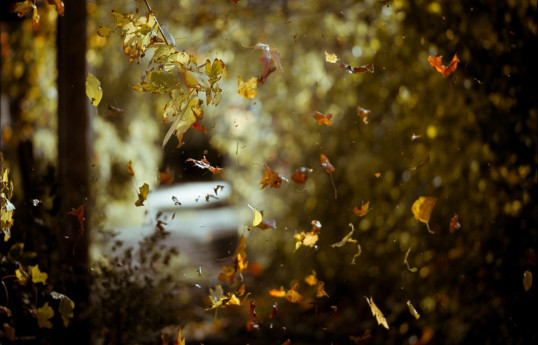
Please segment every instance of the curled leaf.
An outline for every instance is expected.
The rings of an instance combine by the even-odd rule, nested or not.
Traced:
[[[404,263],[409,271],[414,273],[418,271],[419,270],[415,267],[413,267],[411,268],[408,262],[408,256],[410,252],[411,248],[410,246],[406,253],[404,259]]]
[[[368,116],[370,115],[371,111],[363,108],[359,106],[358,108],[357,106],[357,115],[363,120],[364,124],[368,124]]]
[[[417,220],[424,223],[428,226],[428,232],[433,233],[430,229],[428,224],[430,219],[431,214],[436,203],[437,199],[433,197],[426,197],[422,196],[413,203],[411,210]]]
[[[323,125],[323,124],[327,126],[332,126],[333,122],[330,121],[333,115],[332,114],[328,114],[326,115],[318,111],[316,111],[313,116],[313,118],[317,121],[318,125]]]
[[[357,243],[357,241],[351,238],[354,232],[354,228],[352,224],[350,222],[349,226],[351,227],[351,230],[342,240],[331,245],[331,247],[335,248],[336,247],[341,247],[348,243]]]
[[[369,212],[369,202],[363,203],[365,202],[361,202],[361,207],[359,208],[356,206],[355,205],[353,211],[357,216],[361,217],[365,215]]]
[[[410,300],[408,300],[407,303],[408,308],[411,314],[411,315],[415,317],[415,319],[419,319],[420,317],[420,315],[416,310],[412,304]]]
[[[205,156],[204,156],[202,160],[197,160],[190,158],[187,159],[186,162],[191,162],[196,166],[199,168],[208,170],[214,174],[218,174],[223,172],[225,170],[224,169],[217,166],[215,167],[211,166]]]
[[[456,70],[458,62],[460,62],[460,61],[457,56],[457,54],[455,54],[448,66],[446,66],[442,65],[442,58],[443,57],[439,56],[428,57],[428,61],[433,68],[438,72],[441,73],[444,78],[445,78],[451,74]]]
[[[261,181],[260,182],[262,185],[262,189],[269,185],[272,188],[280,188],[281,185],[283,181],[287,183],[289,183],[289,181],[284,177],[270,168],[269,166],[265,165],[264,164],[265,171]]]

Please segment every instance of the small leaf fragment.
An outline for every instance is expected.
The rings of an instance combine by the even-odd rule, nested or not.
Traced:
[[[336,63],[339,59],[336,54],[332,53],[327,53],[329,52],[325,51],[325,61],[331,63]]]
[[[433,68],[438,72],[442,74],[443,77],[445,78],[451,74],[456,70],[458,62],[460,62],[460,61],[457,56],[457,54],[455,54],[452,59],[448,66],[446,66],[442,65],[442,58],[443,57],[439,56],[428,57],[428,61]]]
[[[420,315],[416,310],[412,304],[410,300],[408,300],[407,303],[408,308],[411,314],[411,315],[415,317],[415,319],[419,319],[420,317]]]
[[[317,290],[316,297],[318,298],[325,297],[329,297],[329,296],[324,290],[324,282],[320,280],[317,285]]]
[[[135,175],[134,171],[132,167],[132,161],[130,160],[127,165],[127,171],[130,176],[134,176]]]
[[[450,222],[450,226],[449,227],[450,233],[454,232],[456,230],[460,229],[461,225],[459,222],[459,217],[456,213],[452,218]]]
[[[317,284],[318,283],[318,279],[317,279],[315,270],[313,270],[311,274],[304,278],[305,281],[308,285],[313,286]]]
[[[333,114],[326,114],[326,115],[318,111],[316,111],[313,116],[313,118],[317,121],[318,125],[322,126],[320,125],[332,126],[333,122],[330,121],[331,117],[332,119]]]
[[[349,225],[351,228],[351,230],[342,240],[331,245],[331,247],[335,248],[336,247],[341,247],[348,243],[357,243],[357,241],[351,238],[354,232],[354,229],[353,224],[350,223]]]
[[[528,270],[526,270],[523,275],[523,283],[524,289],[525,291],[529,291],[532,285],[532,273]]]
[[[419,270],[415,267],[413,267],[411,268],[408,262],[408,256],[410,252],[411,248],[410,246],[406,253],[404,259],[404,263],[409,271],[414,273],[418,271]]]
[[[86,94],[87,96],[90,100],[93,106],[97,107],[99,104],[102,98],[103,93],[100,82],[95,76],[90,73],[89,72],[86,81]]]
[[[112,29],[109,28],[104,26],[100,26],[97,30],[97,34],[101,37],[107,37],[109,36]]]
[[[370,115],[371,111],[363,108],[359,106],[358,108],[357,106],[357,114],[363,121],[366,126],[369,122],[368,121],[368,116]]]
[[[306,183],[307,177],[308,176],[307,174],[312,172],[313,170],[309,168],[303,167],[296,169],[292,177],[291,176],[292,181],[299,185]]]
[[[143,186],[142,186],[139,188],[138,199],[135,203],[135,204],[137,207],[144,206],[144,200],[145,202],[149,193],[149,185],[146,183],[144,183]]]

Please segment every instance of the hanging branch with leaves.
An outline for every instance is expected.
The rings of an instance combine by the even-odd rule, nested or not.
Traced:
[[[143,57],[150,48],[154,51],[149,63],[149,68],[138,85],[130,85],[135,91],[169,95],[170,99],[164,107],[162,115],[163,124],[171,124],[170,128],[164,138],[162,144],[163,148],[174,133],[181,145],[184,133],[191,127],[200,127],[197,121],[203,119],[203,110],[201,106],[204,101],[200,94],[205,92],[205,103],[215,105],[219,103],[221,96],[221,90],[217,83],[221,79],[225,69],[223,61],[219,59],[207,60],[204,64],[198,65],[195,57],[183,51],[181,52],[176,49],[173,37],[167,29],[159,23],[148,2],[144,0],[149,10],[146,15],[123,14],[113,10],[112,14],[116,28],[122,31],[124,53],[128,56],[131,63]]]

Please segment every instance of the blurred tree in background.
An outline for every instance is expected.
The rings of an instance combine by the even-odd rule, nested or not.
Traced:
[[[173,137],[163,149],[159,148],[168,128],[159,122],[168,96],[139,93],[128,86],[141,83],[152,53],[130,64],[122,48],[121,30],[115,29],[111,11],[146,15],[144,2],[87,2],[88,70],[100,80],[104,95],[99,107],[90,109],[93,127],[91,144],[94,152],[89,173],[92,191],[86,205],[91,208],[90,230],[122,228],[143,221],[145,209],[133,206],[140,184],[148,183],[152,191],[160,185],[159,172],[170,170],[176,183],[214,179],[213,174],[204,174],[185,159],[206,157],[211,163],[225,168],[223,178],[232,184],[233,201],[244,224],[238,231],[246,237],[246,254],[251,266],[241,274],[248,296],[242,305],[219,308],[216,318],[206,293],[220,283],[226,293],[239,294],[240,278],[230,285],[210,277],[197,282],[201,289],[165,278],[151,283],[143,281],[155,271],[150,264],[139,282],[128,279],[133,264],[127,250],[122,273],[105,270],[105,276],[114,286],[99,283],[96,292],[102,317],[93,321],[95,340],[114,327],[107,321],[130,311],[138,317],[113,343],[158,343],[160,334],[175,332],[180,325],[188,342],[219,343],[313,343],[360,344],[528,343],[536,340],[536,287],[524,288],[524,275],[535,274],[538,209],[535,198],[538,180],[536,70],[537,1],[520,2],[378,1],[188,1],[151,2],[153,13],[175,38],[176,49],[194,55],[199,63],[217,58],[225,62],[227,77],[219,82],[223,97],[218,105],[204,107],[203,132],[191,129],[184,135],[182,147]],[[2,22],[2,148],[15,180],[14,204],[17,208],[13,233],[27,233],[19,216],[28,212],[30,195],[22,196],[25,180],[38,185],[52,200],[43,199],[50,214],[42,227],[53,227],[56,152],[54,10],[40,5],[42,28],[33,34],[31,20]],[[260,188],[265,165],[289,179],[301,167],[312,169],[303,185],[283,182],[280,188]],[[412,205],[421,195],[437,198],[428,226],[413,217]],[[446,66],[456,53],[460,61],[455,71],[445,78],[432,67],[427,57],[439,55]],[[318,243],[296,248],[295,234],[310,232],[314,220],[321,222]],[[250,229],[253,211],[246,204],[263,211],[263,218],[276,220],[276,229]],[[257,95],[250,100],[238,94],[238,79],[258,78]],[[291,290],[298,281],[297,292],[306,298],[299,304],[269,295],[271,289]],[[263,76],[260,43],[270,46],[274,70]],[[316,288],[304,281],[314,270],[329,297],[316,297]],[[372,298],[386,319],[389,329],[378,326],[367,299]],[[15,153],[30,142],[35,160],[29,165]],[[331,115],[332,126],[320,125],[312,116],[317,112]],[[138,287],[150,287],[146,304],[128,304],[145,290]],[[335,169],[329,176],[319,160],[324,153]],[[331,247],[349,233],[354,225],[353,243]],[[64,270],[51,271],[58,281],[70,280]],[[373,72],[353,73],[353,67],[370,65]],[[368,202],[369,211],[363,216],[353,210]],[[4,102],[10,103],[10,122],[4,116]],[[419,311],[419,320],[410,311],[407,300]],[[134,180],[126,169],[129,160],[136,174]],[[459,229],[451,228],[451,219],[459,221]],[[161,299],[152,297],[166,287]],[[147,337],[133,336],[147,330]],[[156,317],[161,302],[164,312]]]

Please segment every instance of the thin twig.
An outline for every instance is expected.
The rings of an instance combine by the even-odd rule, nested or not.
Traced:
[[[168,35],[164,33],[163,29],[156,16],[154,15],[156,23],[158,24],[159,30],[165,41],[167,45],[174,46],[176,45],[171,42],[169,42],[167,37]],[[148,11],[152,12],[152,10],[147,0],[144,0],[145,3],[148,9]]]

